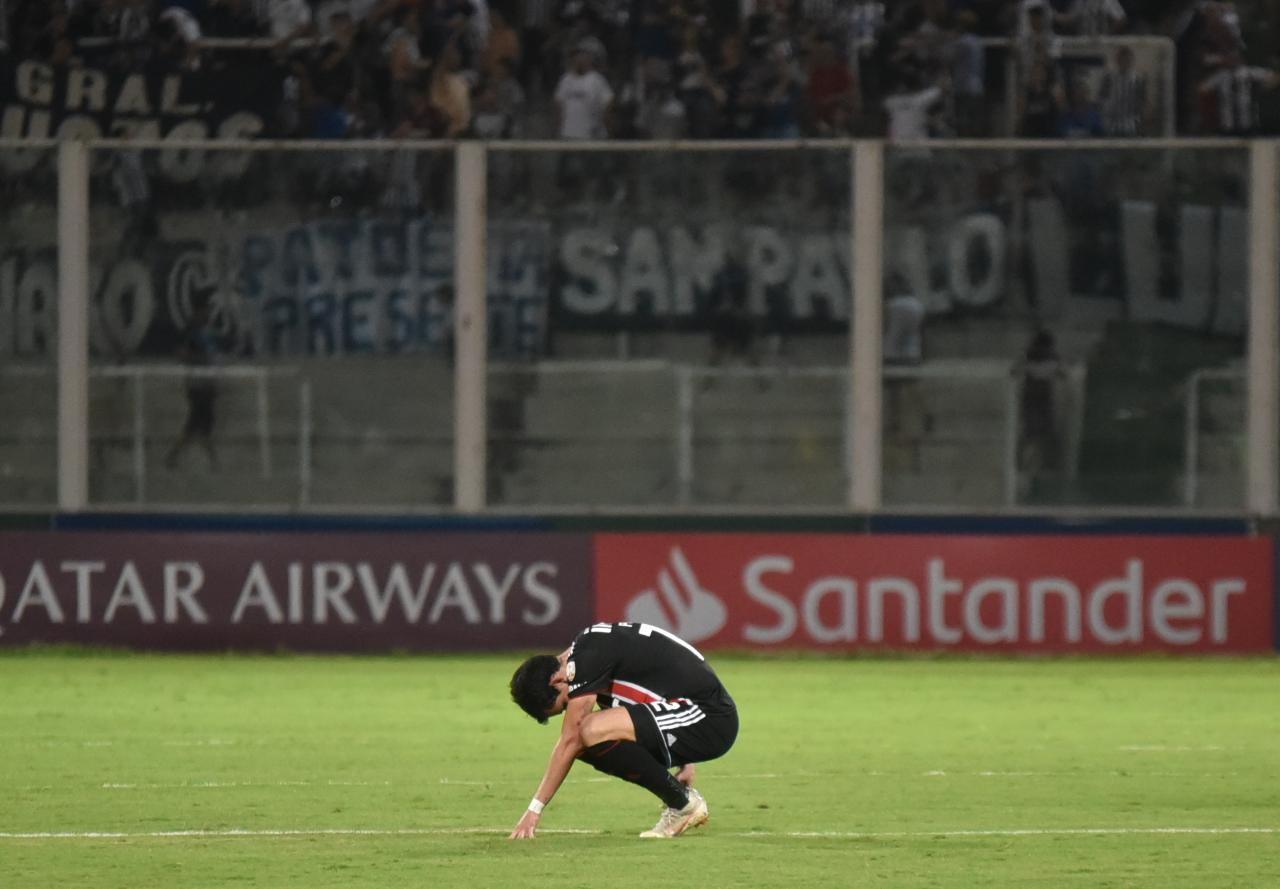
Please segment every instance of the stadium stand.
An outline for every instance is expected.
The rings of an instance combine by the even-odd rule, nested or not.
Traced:
[[[326,138],[474,135],[485,138],[557,136],[557,95],[574,54],[589,56],[613,100],[603,123],[614,138],[834,136],[884,134],[892,115],[937,88],[920,119],[928,135],[1005,135],[1031,62],[1042,52],[1052,70],[1046,100],[1063,116],[1075,82],[1103,57],[1080,66],[1061,38],[1123,42],[1128,37],[1163,37],[1177,46],[1178,125],[1181,132],[1216,132],[1213,96],[1200,96],[1200,87],[1212,73],[1246,64],[1257,70],[1274,67],[1277,21],[1263,0],[1228,2],[1125,0],[1122,21],[1094,11],[1096,4],[1074,0],[869,2],[865,0],[667,0],[645,4],[626,0],[450,0],[446,2],[386,0],[8,0],[4,8],[10,56],[61,66],[87,64],[115,71],[202,71],[235,84],[237,69],[256,69],[244,89],[275,91],[277,103],[269,135]],[[1261,115],[1253,129],[1275,126],[1275,93],[1258,92]],[[1029,38],[1027,9],[1046,8],[1044,38]],[[1095,83],[1081,100],[1097,105],[1104,100]],[[1164,84],[1149,83],[1152,102]]]
[[[189,73],[234,93],[253,72],[269,100],[262,136],[344,138],[472,135],[494,139],[557,135],[555,95],[569,56],[588,54],[615,97],[604,134],[613,139],[880,135],[890,122],[884,100],[941,91],[911,130],[924,136],[1016,133],[1022,51],[1037,52],[1012,4],[820,2],[327,2],[79,2],[63,5],[11,1],[4,6],[9,65],[35,59],[61,72],[82,65],[111,75]],[[842,367],[848,356],[843,334],[764,330],[746,366],[680,383],[711,364],[705,335],[646,325],[609,333],[559,326],[552,317],[539,361],[620,361],[636,366],[608,386],[542,371],[491,374],[492,500],[496,503],[842,503],[845,425],[839,376],[796,385],[788,369]],[[229,385],[218,406],[228,471],[222,481],[171,478],[147,463],[146,501],[222,495],[229,501],[449,504],[452,466],[448,429],[453,395],[447,357],[440,352],[389,359],[312,358],[303,352],[279,357],[299,375],[271,377],[270,478],[262,478],[261,412],[249,380]],[[213,156],[189,178],[159,174],[165,153],[118,152],[94,167],[95,232],[95,263],[138,251],[152,261],[180,236],[198,238],[211,226],[317,227],[350,219],[432,217],[431,225],[448,226],[454,173],[446,158],[393,151],[248,158]],[[1148,201],[1159,207],[1159,240],[1170,240],[1169,214],[1180,204],[1239,206],[1243,196],[1230,164],[1184,157],[1158,164],[1071,160],[1052,152],[1012,164],[1002,152],[959,156],[939,151],[921,176],[908,153],[896,154],[887,171],[889,242],[922,220],[994,213],[1009,232],[1010,250],[1026,249],[1021,227],[1047,201],[1065,232],[1064,285],[1070,296],[1122,300],[1120,203]],[[762,153],[721,170],[685,160],[648,166],[629,155],[597,164],[597,182],[559,156],[492,152],[490,215],[502,220],[544,219],[552,242],[572,226],[608,230],[623,244],[632,214],[705,226],[721,216],[800,229],[847,230],[848,158],[839,152],[802,163]],[[890,385],[913,393],[889,420],[884,449],[886,502],[1005,503],[1028,482],[1010,482],[1008,369],[1048,305],[1019,255],[1011,262],[1010,311],[988,314],[953,311],[929,329],[924,384]],[[1052,100],[1103,101],[1072,87],[1120,83],[1101,67],[1113,46],[1177,46],[1178,125],[1184,133],[1217,132],[1213,92],[1198,89],[1209,76],[1243,60],[1263,70],[1276,22],[1263,3],[1144,3],[1124,2],[1125,22],[1072,18],[1090,4],[1052,3],[1050,58],[1059,50]],[[181,387],[175,379],[104,377],[94,382],[95,497],[114,503],[139,499],[137,390],[145,393],[143,462],[158,461],[183,417]],[[1228,359],[1196,347],[1158,381],[1133,373],[1130,353],[1069,313],[1051,317],[1066,361],[1088,367],[1089,428],[1129,408],[1115,378],[1135,378],[1134,399],[1167,388],[1172,408],[1147,434],[1184,442],[1186,377]],[[9,368],[3,405],[24,419],[3,433],[7,478],[19,503],[51,498],[52,389],[14,385]],[[1238,399],[1205,383],[1197,430],[1196,477],[1224,482],[1199,486],[1194,502],[1237,484]],[[1141,497],[1176,503],[1188,496],[1187,445],[1144,459]],[[1113,450],[1096,428],[1079,452],[1092,492],[1127,497],[1108,481]],[[53,190],[52,165],[15,165],[0,183],[14,205]],[[975,367],[989,360],[1002,382],[940,389],[927,372],[952,360]],[[386,490],[347,481],[335,467],[392,469]],[[1252,132],[1267,132],[1280,91],[1258,90]],[[565,465],[620,468],[608,493]],[[391,394],[377,407],[359,397],[365,384]],[[7,243],[25,246],[23,226],[8,219]],[[173,360],[165,344],[148,343],[147,360]],[[585,411],[603,418],[593,430],[574,422]],[[761,417],[788,416],[785,437]],[[1124,198],[1090,202],[1121,182]],[[1087,113],[1054,133],[1091,127]],[[305,382],[313,395],[308,419],[298,390]],[[564,270],[549,261],[552,294]],[[916,99],[893,104],[912,115]],[[1104,122],[1125,117],[1107,105]],[[941,272],[922,268],[926,285]]]

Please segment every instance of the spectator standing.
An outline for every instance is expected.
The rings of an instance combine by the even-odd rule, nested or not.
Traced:
[[[818,40],[807,80],[807,92],[814,130],[818,136],[842,136],[851,134],[853,122],[860,112],[860,99],[852,67],[839,58],[832,38],[824,36]]]
[[[459,45],[455,42],[446,46],[440,54],[430,76],[430,103],[438,111],[441,122],[441,132],[433,134],[445,138],[456,138],[469,127],[471,120],[470,90],[466,80],[459,72],[460,52]]]
[[[387,156],[388,169],[380,204],[386,210],[407,216],[420,212],[423,202],[424,154],[410,149],[399,148]],[[406,113],[399,119],[391,133],[392,139],[425,139],[437,135],[445,125],[439,110],[432,105],[429,86],[415,90],[408,96]]]
[[[923,69],[935,69],[942,66],[946,45],[950,38],[947,8],[941,0],[927,0],[922,10],[922,19],[900,39],[893,57],[895,63],[911,65]]]
[[[349,12],[337,9],[326,19],[326,28],[330,35],[313,53],[307,70],[312,90],[319,95],[334,97],[341,103],[347,99],[357,87],[360,77],[360,67],[355,51],[356,29]]]
[[[525,92],[518,79],[516,62],[510,59],[505,59],[498,62],[497,70],[490,82],[494,92],[497,109],[510,121],[509,137],[518,137],[522,134],[523,122],[523,113],[526,102]]]
[[[708,300],[708,310],[711,327],[711,346],[710,365],[716,367],[731,359],[743,360],[753,365],[758,363],[754,352],[755,328],[749,305],[750,278],[746,256],[748,248],[745,233],[731,234],[723,265],[712,280]],[[714,377],[707,376],[703,386],[713,383]]]
[[[1127,22],[1127,15],[1119,0],[1073,0],[1067,11],[1061,18],[1072,25],[1076,33],[1083,37],[1096,38],[1119,32]]]
[[[675,140],[685,138],[689,133],[689,111],[672,87],[669,79],[660,72],[655,72],[655,79],[645,84],[644,96],[636,111],[635,126],[638,137],[658,140]]]
[[[1015,33],[1017,37],[1021,37],[1032,31],[1039,29],[1034,21],[1037,14],[1043,14],[1042,27],[1051,35],[1055,35],[1055,24],[1060,23],[1066,24],[1066,14],[1055,9],[1056,3],[1071,2],[1071,0],[1019,0],[1017,12],[1017,21],[1015,27]]]
[[[429,59],[435,59],[450,45],[458,52],[458,71],[475,72],[480,64],[480,51],[483,47],[477,44],[477,32],[473,24],[480,14],[477,7],[469,0],[443,0],[425,7],[420,12],[421,34],[419,44],[424,55]],[[482,28],[487,35],[488,27],[486,23]]]
[[[899,73],[899,87],[883,101],[888,117],[887,135],[890,141],[922,140],[929,138],[929,115],[931,110],[943,100],[944,90],[938,85],[925,86],[920,83],[919,75],[909,70]]]
[[[112,151],[111,182],[118,201],[127,219],[126,224],[122,227],[121,238],[117,251],[120,256],[141,257],[150,246],[158,231],[158,221],[152,201],[152,194],[142,152],[136,149],[116,149]]]
[[[280,44],[287,44],[309,33],[312,28],[313,21],[311,6],[304,0],[264,0],[259,0],[259,17],[268,23],[268,35]]]
[[[1018,450],[1018,466],[1027,478],[1029,488],[1044,475],[1058,470],[1060,449],[1054,393],[1057,380],[1063,376],[1064,368],[1053,336],[1048,330],[1038,330],[1031,340],[1017,369],[1021,379],[1020,412],[1021,425]]]
[[[954,14],[952,36],[946,50],[950,67],[956,133],[962,137],[980,137],[988,134],[988,105],[986,98],[985,50],[976,32],[977,16],[970,10],[962,10]]]
[[[1127,46],[1120,46],[1115,53],[1113,65],[1108,67],[1102,78],[1099,95],[1105,134],[1112,137],[1132,138],[1146,135],[1148,117],[1147,94],[1147,78],[1135,69],[1133,50]]]
[[[887,277],[884,310],[883,363],[891,367],[919,366],[924,360],[924,326],[927,314],[923,300],[913,292],[902,275],[893,272]],[[931,424],[918,377],[886,373],[884,380],[885,401],[884,412],[884,432],[899,445],[913,445],[913,463],[919,462],[918,442]]]
[[[614,98],[614,93],[607,80],[595,68],[594,56],[588,47],[580,46],[573,53],[570,69],[563,74],[554,94],[558,115],[558,136],[567,140],[580,140],[601,139],[607,137],[606,117]]]
[[[520,36],[511,25],[503,12],[495,8],[489,12],[489,35],[482,54],[481,75],[488,80],[497,80],[503,78],[506,70],[513,66],[518,68],[521,61]]]
[[[556,5],[556,0],[523,0],[518,24],[520,28],[520,40],[522,49],[520,79],[525,86],[541,95],[554,78],[550,66],[550,39]]]
[[[508,57],[498,61],[496,75],[482,81],[477,89],[473,105],[472,132],[478,138],[491,140],[517,138],[522,135],[524,92],[518,81],[516,62]],[[522,204],[528,200],[528,156],[522,153],[494,152],[489,155],[490,191],[494,198],[508,205]]]
[[[1270,69],[1246,65],[1241,57],[1237,54],[1227,58],[1222,68],[1204,80],[1200,87],[1201,95],[1213,98],[1215,130],[1218,134],[1236,136],[1253,136],[1260,128],[1259,91],[1263,89],[1273,89],[1280,85],[1280,75]]]
[[[856,71],[864,107],[876,107],[883,94],[880,77],[884,55],[881,38],[885,23],[885,4],[879,0],[854,0],[843,14],[839,10],[836,17],[842,21],[847,37],[847,50],[845,54]]]
[[[724,94],[721,134],[729,138],[748,138],[758,135],[757,119],[760,103],[758,85],[762,78],[760,59],[746,55],[743,35],[735,32],[723,37],[720,47],[720,63],[714,75]]]
[[[554,94],[557,113],[557,133],[561,139],[574,141],[603,139],[609,136],[608,119],[614,100],[614,92],[605,77],[595,69],[595,53],[591,44],[578,44],[572,55],[569,69],[562,75]],[[558,158],[557,183],[563,191],[577,193],[590,181],[603,188],[610,160],[591,153],[565,151]]]
[[[148,73],[161,75],[184,71],[194,71],[199,69],[201,63],[198,45],[201,35],[200,26],[194,17],[180,6],[169,6],[161,11],[155,20],[150,36],[151,49],[145,67]]]
[[[145,0],[121,0],[118,22],[117,38],[121,43],[130,44],[136,44],[144,42],[149,36],[152,27],[150,4]]]
[[[193,443],[199,443],[206,452],[211,469],[218,469],[218,458],[214,444],[215,404],[217,397],[216,379],[208,372],[215,363],[218,352],[217,340],[212,324],[211,295],[206,295],[193,305],[191,318],[181,334],[178,349],[179,360],[191,370],[185,378],[187,413],[182,430],[164,458],[165,465],[170,469],[176,468],[180,455]]]
[[[800,117],[803,92],[803,77],[792,57],[789,44],[780,42],[772,45],[769,52],[769,73],[764,89],[764,118],[765,128],[763,134],[766,138],[784,139],[800,137]]]
[[[473,105],[474,111],[472,115],[472,132],[478,139],[493,140],[512,138],[515,128],[515,122],[512,116],[501,104],[496,81],[481,81],[476,93]],[[491,157],[490,163],[497,159]]]
[[[699,33],[696,26],[686,27],[682,49],[675,62],[676,80],[675,101],[681,106],[683,123],[678,127],[694,138],[709,138],[719,130],[721,110],[725,102],[725,93],[713,76],[699,46]],[[662,104],[666,106],[668,112],[674,112],[675,106],[664,100]]]
[[[1096,106],[1090,99],[1087,85],[1079,78],[1073,78],[1067,88],[1068,98],[1067,105],[1058,118],[1056,135],[1061,138],[1097,138],[1103,136],[1105,132],[1101,115]]]
[[[59,2],[49,10],[47,18],[36,32],[31,47],[34,56],[53,65],[64,65],[70,62],[74,56],[75,49],[70,32],[70,19],[65,7]]]
[[[1025,78],[1035,63],[1045,59],[1056,65],[1061,53],[1061,42],[1054,32],[1052,24],[1052,11],[1047,0],[1024,0],[1022,11],[1023,19],[1015,38],[1015,49],[1019,72]]]
[[[1202,2],[1197,5],[1203,9],[1205,17],[1205,26],[1202,50],[1204,65],[1211,67],[1223,65],[1236,56],[1242,54],[1246,48],[1239,12],[1234,2]]]
[[[647,57],[637,63],[634,76],[620,90],[617,103],[615,134],[624,139],[642,139],[655,138],[652,128],[658,117],[664,94],[674,97],[674,90],[671,85],[670,66],[657,57]],[[681,117],[685,112],[681,105]]]
[[[670,7],[666,3],[642,3],[639,20],[635,27],[634,48],[637,66],[645,66],[653,59],[661,66],[663,74],[669,78],[677,53],[673,32],[675,24],[671,17]]]
[[[1019,106],[1019,135],[1029,138],[1049,138],[1055,135],[1057,122],[1062,104],[1056,66],[1046,55],[1032,60],[1021,86]]]
[[[383,55],[387,66],[389,110],[391,121],[399,123],[408,111],[410,96],[419,84],[422,74],[429,69],[430,63],[421,55],[421,22],[418,9],[411,5],[401,8],[396,17],[396,25],[383,44]]]
[[[478,70],[480,62],[491,38],[492,32],[492,11],[489,7],[489,0],[463,0],[462,5],[470,7],[470,12],[465,13],[464,45],[459,49],[465,49],[465,56],[470,63],[467,67]]]
[[[888,282],[889,294],[885,300],[884,319],[885,328],[883,344],[883,359],[885,363],[897,365],[918,365],[924,361],[923,329],[927,309],[922,300],[912,292],[900,275],[892,274]]]

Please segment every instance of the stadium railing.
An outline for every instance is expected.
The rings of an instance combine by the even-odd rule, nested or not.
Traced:
[[[1243,451],[1242,437],[1230,428],[1233,416],[1243,412],[1245,408],[1243,390],[1248,382],[1245,373],[1239,368],[1206,368],[1193,371],[1186,381],[1184,452],[1184,504],[1193,508],[1202,504],[1205,494],[1204,477],[1208,476],[1219,486],[1227,484],[1234,488],[1244,487],[1244,469],[1239,459]],[[1206,450],[1217,452],[1206,456]]]
[[[845,366],[849,404],[834,396],[824,410],[855,419],[834,467],[848,487],[826,500],[698,502],[688,469],[673,473],[672,496],[649,505],[682,508],[882,511],[895,509],[1206,511],[1185,502],[1187,476],[1179,460],[1135,494],[1119,484],[1134,464],[1124,459],[1146,459],[1136,446],[1126,455],[1123,435],[1145,416],[1133,401],[1183,390],[1188,372],[1242,359],[1248,372],[1247,408],[1239,431],[1246,444],[1246,485],[1222,510],[1277,514],[1277,202],[1276,143],[1228,140],[1076,141],[1071,144],[988,139],[885,145],[879,142],[659,143],[0,142],[4,152],[23,152],[23,174],[0,184],[18,197],[7,223],[5,244],[24,246],[22,256],[1,260],[0,303],[11,331],[21,315],[46,310],[57,281],[57,506],[74,511],[107,505],[90,496],[90,322],[102,312],[91,266],[121,250],[86,221],[114,218],[104,175],[91,161],[115,152],[141,152],[147,170],[155,173],[166,155],[217,158],[221,152],[262,162],[257,183],[273,195],[288,191],[287,177],[309,158],[359,158],[365,167],[396,157],[448,159],[444,197],[428,207],[424,199],[406,211],[412,219],[434,216],[438,239],[421,241],[451,280],[451,368],[437,382],[408,395],[442,413],[424,414],[416,423],[451,423],[452,464],[433,485],[440,499],[380,500],[378,507],[491,512],[525,507],[494,493],[487,366],[493,293],[485,281],[512,274],[510,234],[494,235],[490,225],[513,215],[551,228],[521,229],[519,250],[538,258],[542,276],[565,256],[555,238],[571,233],[621,231],[624,253],[645,239],[633,232],[649,198],[639,193],[576,195],[577,204],[496,205],[488,196],[490,161],[526,157],[553,172],[562,158],[609,157],[633,181],[680,172],[656,220],[672,228],[696,220],[758,230],[762,218],[775,217],[768,248],[801,251],[787,261],[803,270],[809,249],[832,250],[849,315],[794,317],[787,323],[829,325],[818,340],[784,326],[763,331],[788,343],[790,354],[770,359],[769,374],[793,373],[790,365]],[[1066,339],[1068,364],[1088,356],[1088,374],[1081,376],[1083,441],[1064,468],[1092,489],[1045,501],[1018,497],[1010,504],[1007,467],[996,497],[988,484],[969,484],[961,450],[935,454],[952,494],[933,501],[883,488],[886,475],[882,399],[884,381],[899,373],[881,364],[881,340],[886,274],[904,263],[914,270],[931,320],[925,326],[929,368],[937,357],[1004,358],[1021,353],[1022,340],[1037,324],[1048,324]],[[366,225],[369,211],[331,206],[319,212],[277,197],[229,210],[218,181],[236,181],[254,163],[229,165],[224,180],[198,179],[186,185],[206,201],[162,220],[162,230],[140,254],[153,264],[182,226],[200,219],[221,234],[206,251],[212,255],[259,222],[304,210],[315,222]],[[533,320],[538,347],[522,360],[561,360],[543,352],[548,340],[578,348],[584,338],[556,314],[565,308],[548,295],[559,280],[517,275],[521,287],[540,295]],[[1097,283],[1087,277],[1097,258],[1121,256],[1126,270],[1150,268],[1158,278],[1180,268],[1185,281],[1161,279],[1130,292],[1115,282]],[[1072,201],[1092,195],[1106,195],[1118,205],[1121,221],[1099,230],[1093,210],[1077,218]],[[1137,439],[1143,446],[1182,439],[1163,417],[1151,418]],[[689,366],[671,339],[677,332],[639,333],[661,343],[656,357]],[[217,287],[244,286],[245,255],[232,254]],[[628,509],[627,498],[561,503],[562,509]],[[314,350],[333,331],[313,329],[309,319],[299,331],[303,350]],[[817,238],[790,245],[777,234],[814,227]],[[1145,221],[1173,212],[1174,240]],[[39,324],[18,337],[23,342],[55,341]],[[359,336],[367,321],[358,303],[346,309]],[[526,393],[511,395],[516,436]],[[1070,184],[1060,205],[1036,196]],[[56,251],[56,270],[25,275]],[[721,190],[708,199],[683,190],[710,184]],[[118,325],[129,325],[131,296],[122,300]],[[990,232],[1003,232],[1009,243],[993,251]],[[1219,269],[1219,282],[1197,277],[1197,269]],[[366,449],[375,466],[382,440],[370,440]],[[935,283],[950,276],[952,292],[939,295]],[[805,357],[814,346],[829,350],[816,363]],[[11,334],[0,337],[0,349],[16,350]],[[200,504],[219,504],[216,484]],[[29,160],[44,151],[46,164],[32,169]],[[806,459],[828,459],[813,443]],[[1208,332],[1216,353],[1197,346]],[[1196,298],[1202,283],[1219,295]],[[189,192],[174,191],[174,203],[191,200]],[[391,443],[401,451],[413,448],[412,439]],[[618,255],[597,256],[594,261],[622,263]],[[996,282],[991,292],[979,292],[983,278]]]

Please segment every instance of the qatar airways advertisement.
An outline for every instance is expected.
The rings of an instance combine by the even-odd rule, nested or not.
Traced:
[[[845,650],[941,650],[1043,653],[1260,653],[1274,650],[1273,542],[1269,538],[1198,536],[915,536],[907,535],[647,533],[595,535],[594,566],[597,619],[650,622],[705,648]]]
[[[0,648],[35,643],[65,643],[126,646],[140,649],[352,651],[431,651],[561,647],[591,620],[589,593],[590,544],[587,535],[547,533],[192,533],[0,532]]]

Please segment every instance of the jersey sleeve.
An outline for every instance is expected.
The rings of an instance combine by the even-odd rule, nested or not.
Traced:
[[[606,634],[594,633],[589,630],[580,634],[575,641],[566,662],[567,677],[569,685],[568,693],[570,698],[593,694],[609,692],[617,665],[617,658],[611,651]]]

